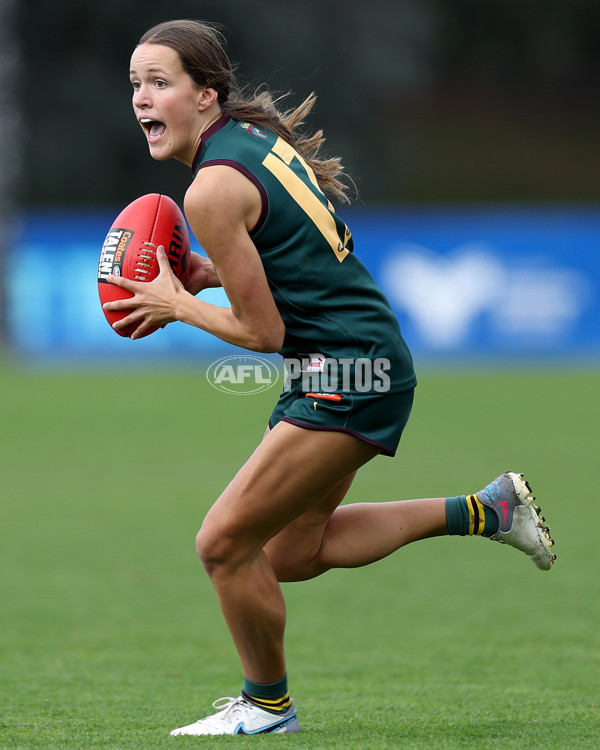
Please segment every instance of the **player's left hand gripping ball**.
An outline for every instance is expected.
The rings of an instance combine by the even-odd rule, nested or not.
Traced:
[[[158,246],[163,245],[174,274],[184,283],[189,273],[190,261],[190,245],[188,229],[182,213],[176,203],[168,196],[154,193],[142,196],[125,207],[114,221],[103,243],[98,264],[98,289],[101,304],[133,297],[133,293],[106,281],[110,274],[137,281],[151,281],[160,273],[156,253]],[[109,311],[102,309],[110,326],[128,315],[131,310]],[[116,331],[121,336],[130,337],[137,325],[131,325]],[[158,327],[152,327],[145,335],[156,331]]]

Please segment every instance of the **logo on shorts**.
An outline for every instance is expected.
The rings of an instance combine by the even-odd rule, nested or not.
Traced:
[[[227,356],[212,363],[207,370],[207,380],[214,388],[223,392],[238,395],[250,395],[265,391],[276,385],[279,379],[279,372],[276,366],[270,361],[260,357],[240,355],[241,356]]]

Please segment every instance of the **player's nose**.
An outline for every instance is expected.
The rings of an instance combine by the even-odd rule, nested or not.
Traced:
[[[148,87],[141,85],[140,87],[134,90],[132,98],[133,105],[137,108],[148,108],[151,104],[151,100],[150,93]]]

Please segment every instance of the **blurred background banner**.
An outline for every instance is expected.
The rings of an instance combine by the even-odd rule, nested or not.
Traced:
[[[600,353],[600,211],[555,206],[551,208],[419,208],[370,211],[348,211],[344,216],[353,230],[357,255],[366,263],[392,303],[412,350],[421,356],[465,355],[513,358],[544,356],[596,358]],[[100,310],[95,273],[100,247],[115,215],[105,212],[51,211],[24,214],[16,250],[11,254],[6,287],[8,294],[8,338],[18,353],[35,360],[112,356],[129,359],[159,356],[195,358],[231,352],[234,348],[201,331],[176,323],[136,343],[115,335]],[[207,290],[201,297],[225,306],[228,302],[222,290]]]
[[[515,363],[524,356],[537,357],[568,355],[594,357],[600,354],[600,214],[597,209],[578,209],[555,206],[551,208],[513,207],[396,210],[392,213],[372,216],[357,224],[359,247],[363,238],[373,272],[395,308],[407,339],[416,353],[427,355],[446,355],[501,356]]]

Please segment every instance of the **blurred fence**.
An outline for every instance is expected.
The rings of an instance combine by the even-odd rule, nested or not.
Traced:
[[[549,207],[533,208],[410,208],[372,212],[353,210],[343,215],[353,231],[356,253],[362,258],[390,299],[411,349],[419,357],[529,358],[600,359],[600,211],[596,208]],[[16,248],[10,253],[6,278],[8,339],[16,353],[32,361],[133,361],[149,358],[169,360],[213,357],[239,351],[198,330],[176,323],[136,343],[116,335],[106,323],[99,305],[96,282],[97,259],[104,236],[117,212],[31,211],[21,217]],[[228,304],[222,290],[208,290],[202,297],[217,304]]]

